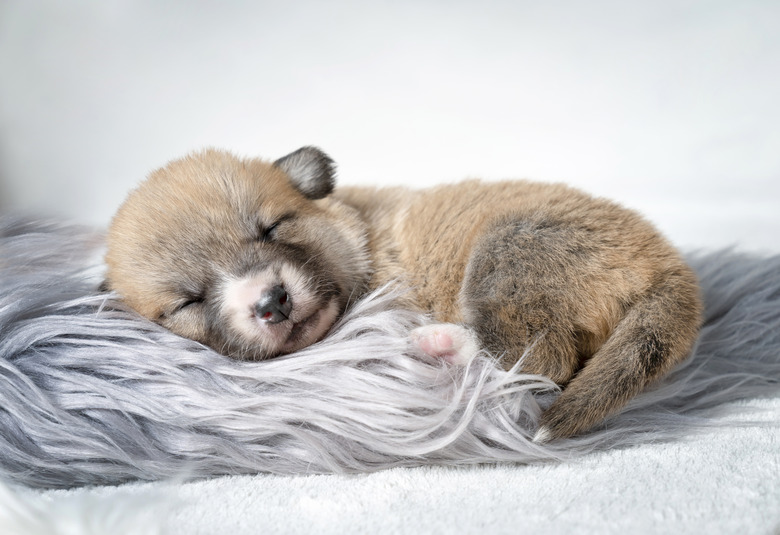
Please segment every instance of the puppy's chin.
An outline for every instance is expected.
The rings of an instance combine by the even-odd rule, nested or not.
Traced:
[[[273,324],[254,318],[240,325],[241,333],[233,338],[231,345],[227,352],[230,356],[244,360],[264,360],[294,352],[309,346],[321,340],[326,334],[339,316],[339,307],[336,299],[331,299],[325,306],[314,311],[306,317],[295,320],[288,320]]]
[[[248,360],[262,360],[297,351],[321,340],[340,315],[341,309],[338,298],[334,295],[327,295],[314,291],[306,283],[308,279],[281,270],[285,276],[278,278],[276,274],[263,273],[229,281],[223,288],[221,313],[223,329],[223,339],[228,341],[218,350],[233,357]],[[282,318],[278,315],[274,321],[264,320],[256,311],[255,304],[263,300],[269,289],[284,286],[284,301],[291,304]]]
[[[287,340],[280,346],[278,354],[284,354],[291,353],[315,343],[321,340],[327,333],[330,328],[335,322],[339,314],[339,307],[335,299],[331,299],[325,307],[318,310],[308,317],[296,323],[289,322],[285,322],[285,329],[288,329]]]

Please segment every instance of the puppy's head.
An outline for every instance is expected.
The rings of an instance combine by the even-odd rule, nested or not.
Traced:
[[[349,299],[365,291],[369,270],[364,224],[352,209],[327,197],[334,187],[333,160],[317,149],[307,146],[273,163],[255,159],[240,159],[224,151],[205,150],[174,161],[156,171],[130,195],[114,217],[108,235],[106,287],[115,290],[134,310],[180,335],[199,341],[230,357],[258,360],[294,351],[320,340],[345,308]]]

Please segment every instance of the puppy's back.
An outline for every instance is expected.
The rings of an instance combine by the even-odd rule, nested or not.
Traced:
[[[569,436],[585,430],[624,405],[633,396],[688,355],[698,333],[701,310],[696,277],[677,252],[644,218],[607,200],[594,198],[567,186],[519,181],[492,183],[471,181],[415,192],[394,190],[384,203],[382,192],[350,191],[343,197],[363,211],[372,225],[374,256],[379,260],[375,285],[398,278],[413,288],[408,303],[433,314],[438,321],[468,324],[483,346],[501,358],[507,369],[522,358],[523,371],[545,375],[567,388],[543,417],[539,439]]]

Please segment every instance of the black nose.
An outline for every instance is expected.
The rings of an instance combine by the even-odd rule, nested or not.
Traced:
[[[256,316],[263,321],[270,323],[278,323],[288,319],[290,313],[292,308],[292,302],[288,294],[282,286],[278,285],[268,290],[256,303],[254,308]]]

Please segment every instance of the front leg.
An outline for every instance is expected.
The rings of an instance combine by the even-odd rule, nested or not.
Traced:
[[[480,345],[477,337],[473,331],[467,327],[460,325],[448,323],[440,323],[428,325],[414,329],[410,336],[412,341],[421,351],[430,356],[443,359],[452,365],[464,366],[470,363],[480,350]]]

